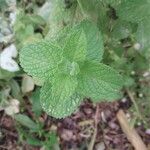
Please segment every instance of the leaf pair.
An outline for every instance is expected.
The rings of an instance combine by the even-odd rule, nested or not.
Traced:
[[[45,41],[29,45],[25,47],[21,50],[20,57],[20,61],[22,66],[26,72],[34,78],[38,79],[43,82],[43,86],[41,90],[41,104],[44,110],[50,115],[57,118],[62,118],[71,114],[79,105],[81,101],[84,97],[89,97],[96,102],[102,99],[109,99],[111,100],[117,98],[119,95],[119,90],[122,85],[122,78],[116,71],[109,67],[103,64],[98,63],[102,59],[103,51],[103,43],[101,34],[96,26],[89,21],[85,20],[69,30],[69,31],[62,34],[66,35],[65,38],[61,44],[56,40],[55,42]]]

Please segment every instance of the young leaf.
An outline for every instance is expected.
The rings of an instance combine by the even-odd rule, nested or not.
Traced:
[[[64,53],[63,53],[65,57],[69,59],[71,61],[75,61],[77,62],[84,61],[86,56],[86,45],[87,47],[86,38],[84,32],[81,27],[80,29],[79,27],[79,29],[72,31],[74,32],[69,34],[71,35],[68,36],[66,44],[64,48]]]
[[[46,41],[45,41],[34,44],[31,44],[23,48],[20,53],[20,59],[21,65],[28,74],[33,76],[34,77],[44,81],[56,70],[58,65],[61,61],[62,55],[62,51],[58,46]]]
[[[86,53],[86,59],[89,60],[100,62],[102,59],[104,49],[102,35],[97,26],[90,21],[88,20],[83,20],[83,21],[71,28],[70,26],[65,27],[63,30],[59,31],[56,35],[51,37],[52,38],[60,44],[61,42],[61,45],[65,45],[63,44],[66,43],[66,45],[65,49],[66,53],[72,53],[68,56],[75,54],[75,57],[77,57],[76,55],[80,56],[80,59],[84,60],[85,55],[84,57],[85,51]],[[84,47],[86,47],[86,52],[84,49]],[[78,47],[80,50],[77,49],[77,45]],[[76,49],[74,54],[74,50],[75,49]],[[49,39],[48,36],[47,39]],[[79,58],[77,59],[78,61],[79,59]],[[81,49],[81,53],[80,51]],[[73,43],[74,42],[76,43]],[[75,45],[75,48],[74,47]]]
[[[66,116],[70,115],[77,107],[78,106],[81,99],[80,98],[75,92],[77,85],[77,79],[74,77],[63,75],[59,75],[52,80],[52,85],[48,82],[45,83],[41,90],[41,104],[44,110],[45,111],[50,115],[57,118],[63,118]]]
[[[112,100],[118,98],[120,95],[118,91],[122,86],[123,81],[122,80],[121,76],[114,70],[108,66],[94,62],[85,62],[84,66],[81,68],[81,72],[78,78],[78,92],[82,94],[84,97],[88,97],[92,98],[93,101],[106,100]]]
[[[143,20],[148,18],[149,20],[150,16],[150,2],[149,2],[146,0],[123,0],[123,1],[119,7],[117,11],[118,16],[122,19],[125,20],[133,22],[139,22]]]
[[[84,22],[83,20],[79,26],[83,26],[82,27],[85,33],[87,41],[87,54],[86,59],[89,60],[100,62],[102,60],[104,45],[103,47],[103,42],[101,33],[97,27],[91,22],[87,20],[84,20]]]

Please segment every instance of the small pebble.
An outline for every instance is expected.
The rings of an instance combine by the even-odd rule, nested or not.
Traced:
[[[150,129],[148,129],[144,132],[149,135],[150,135]]]
[[[128,98],[124,98],[120,100],[124,103],[126,103],[127,99]]]
[[[137,122],[137,125],[140,126],[141,126],[141,122]]]
[[[143,77],[148,77],[150,74],[150,72],[145,72],[143,75]]]
[[[97,150],[105,150],[105,145],[102,141],[101,143],[98,143],[95,148]]]

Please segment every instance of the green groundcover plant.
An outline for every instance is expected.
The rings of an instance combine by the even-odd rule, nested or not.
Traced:
[[[103,52],[104,47],[103,44],[102,36],[98,28],[91,22],[87,20],[83,20],[78,24],[72,27],[67,27],[57,34],[57,37],[52,38],[56,40],[44,40],[37,43],[30,44],[21,49],[20,55],[20,59],[21,65],[27,73],[33,77],[34,79],[38,80],[42,83],[42,87],[40,92],[40,96],[41,104],[44,110],[50,115],[57,118],[62,118],[67,116],[74,112],[79,105],[81,101],[84,97],[91,98],[93,102],[98,102],[101,100],[112,100],[117,99],[120,95],[120,89],[122,86],[123,80],[120,74],[116,71],[110,67],[100,62],[102,60]]]

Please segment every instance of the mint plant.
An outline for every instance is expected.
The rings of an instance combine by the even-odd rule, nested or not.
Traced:
[[[44,40],[40,42],[27,45],[21,50],[20,55],[20,62],[25,71],[34,78],[42,83],[42,87],[40,92],[40,96],[41,104],[44,110],[51,116],[58,118],[63,118],[69,115],[75,111],[85,97],[90,98],[94,102],[98,102],[101,100],[114,100],[120,96],[120,89],[122,86],[123,80],[120,74],[110,67],[100,62],[102,59],[104,49],[102,37],[101,33],[97,27],[94,24],[87,20],[84,20],[79,23],[71,28],[65,29],[61,32],[54,38],[52,38],[56,40]],[[63,34],[63,39],[58,37],[62,37]]]

